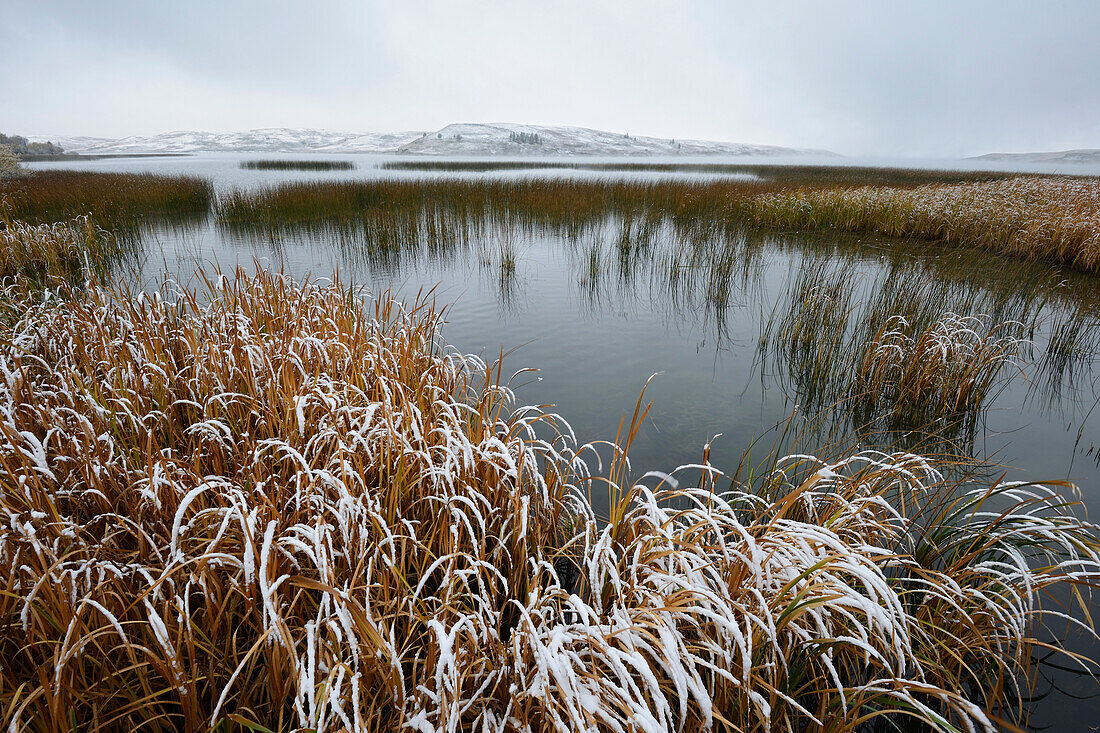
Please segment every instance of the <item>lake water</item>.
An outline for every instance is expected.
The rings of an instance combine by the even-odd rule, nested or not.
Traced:
[[[490,362],[506,351],[506,374],[528,365],[540,371],[519,376],[513,383],[521,404],[553,404],[582,440],[614,438],[624,414],[628,422],[643,386],[656,373],[644,395],[653,406],[630,455],[638,473],[699,461],[705,443],[712,442],[711,461],[731,472],[749,443],[784,421],[797,410],[797,424],[820,413],[830,428],[845,427],[844,420],[829,415],[830,393],[817,394],[796,365],[760,340],[770,321],[791,309],[799,288],[838,278],[852,284],[852,307],[863,309],[893,288],[944,285],[944,303],[953,307],[983,306],[1026,322],[1032,345],[1020,355],[1018,370],[1007,368],[981,419],[966,431],[950,434],[956,446],[997,464],[1009,480],[1070,479],[1079,485],[1091,518],[1100,517],[1100,383],[1096,358],[1100,335],[1100,279],[1003,259],[987,253],[967,253],[847,236],[745,232],[693,238],[664,223],[622,247],[625,222],[614,220],[572,235],[540,228],[500,226],[446,247],[402,251],[387,257],[366,256],[354,240],[316,232],[273,238],[222,229],[212,220],[186,229],[152,228],[143,242],[137,277],[152,284],[166,275],[193,284],[198,272],[259,264],[299,276],[325,277],[337,271],[346,282],[396,291],[406,297],[431,288],[439,304],[448,304],[445,338],[458,349],[483,355]],[[286,181],[424,177],[424,173],[378,169],[387,156],[338,156],[356,162],[357,170],[326,173],[241,170],[239,161],[267,156],[211,155],[33,164],[38,167],[190,174],[211,178],[218,192],[262,187]],[[1044,668],[1039,693],[1049,693],[1035,707],[1032,725],[1060,730],[1088,730],[1100,720],[1096,680]],[[531,175],[594,178],[653,178],[658,174],[547,170],[453,175],[510,177]],[[1069,347],[1050,350],[1051,334],[1078,334]],[[1100,657],[1100,647],[1074,636],[1069,647]],[[718,273],[710,260],[723,251],[732,267]],[[859,434],[862,446],[877,447],[874,434]],[[514,258],[514,269],[500,266],[505,252]],[[814,452],[814,434],[800,450]]]

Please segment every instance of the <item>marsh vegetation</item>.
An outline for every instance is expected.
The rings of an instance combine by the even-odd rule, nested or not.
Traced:
[[[829,228],[899,237],[918,238],[985,247],[1014,257],[1049,260],[1093,272],[1100,271],[1100,182],[1096,179],[1026,177],[979,183],[924,185],[908,189],[873,187],[776,193],[760,197],[754,219],[766,224],[792,228]]]
[[[88,217],[79,217],[68,223],[30,225],[20,221],[8,222],[0,230],[0,278],[22,276],[36,283],[47,283],[55,279],[67,281],[80,280],[87,272],[104,269],[117,253],[110,235],[93,224]]]
[[[0,183],[0,221],[21,221],[32,224],[53,224],[85,216],[96,225],[113,231],[134,230],[153,220],[183,222],[204,218],[208,215],[213,199],[213,186],[208,180],[192,176],[121,173],[105,173],[64,170],[46,170]]]
[[[634,161],[534,160],[419,160],[386,161],[378,165],[384,170],[415,171],[434,173],[558,170],[565,171],[573,170],[611,173],[716,174],[765,180],[793,185],[827,184],[840,185],[917,185],[927,183],[958,183],[996,180],[1019,175],[998,171],[963,171],[836,165],[775,165],[751,163],[715,163]]]
[[[260,170],[274,170],[329,171],[341,171],[352,170],[356,167],[352,161],[340,160],[310,160],[262,159],[260,160],[245,160],[240,163],[241,169]]]
[[[829,179],[816,170],[801,177],[701,181],[629,181],[546,179],[487,179],[390,180],[363,182],[284,184],[273,189],[232,193],[217,203],[218,218],[229,225],[274,227],[310,221],[349,221],[380,210],[400,215],[416,202],[423,210],[443,208],[474,221],[503,212],[529,221],[577,227],[610,214],[650,215],[715,229],[753,225],[793,230],[831,229],[988,248],[1013,257],[1045,260],[1092,272],[1100,271],[1100,184],[1099,180],[1033,176],[983,180],[956,183],[916,183],[930,174],[898,173],[894,185],[852,186],[835,181],[846,174],[832,173]]]
[[[837,265],[822,257],[806,260],[762,324],[758,347],[762,364],[785,381],[792,397],[809,413],[832,412],[834,422],[880,442],[916,439],[928,450],[955,452],[971,447],[988,403],[1014,379],[1027,379],[1024,366],[1035,358],[1034,335],[1052,327],[1053,313],[1078,313],[1061,327],[1091,322],[1080,303],[1058,303],[1059,295],[1041,280],[999,292],[969,282],[949,279],[919,263],[904,263],[876,278],[862,277],[850,263]],[[1069,361],[1056,361],[1048,355],[1031,374],[1046,375],[1050,398],[1056,401],[1061,376],[1051,372],[1072,370]],[[1043,348],[1049,353],[1059,348],[1052,336]]]
[[[18,730],[142,727],[163,730],[245,727],[390,730],[404,721],[444,729],[589,727],[736,728],[855,730],[877,717],[904,715],[945,729],[987,726],[1028,673],[1045,588],[1065,584],[1085,589],[1100,577],[1100,539],[1094,526],[1076,518],[1057,486],[948,481],[936,463],[912,454],[867,452],[845,457],[774,457],[736,481],[704,462],[700,486],[632,471],[627,455],[644,408],[619,437],[607,473],[594,472],[560,418],[516,405],[496,368],[445,347],[434,308],[377,297],[370,306],[341,285],[299,284],[273,274],[212,281],[206,293],[170,292],[134,299],[99,287],[30,304],[1,349],[11,378],[3,388],[3,535],[0,550],[4,705]],[[595,480],[609,482],[611,516],[598,523],[587,497]]]
[[[1100,341],[1100,306],[1087,253],[1095,231],[1095,181],[919,173],[837,182],[853,172],[806,171],[770,177],[758,168],[753,179],[653,180],[442,178],[312,182],[214,192],[208,182],[180,177],[121,179],[41,174],[3,186],[0,447],[0,701],[16,730],[392,730],[400,728],[472,730],[875,730],[920,725],[946,731],[1028,724],[1042,654],[1095,673],[1084,653],[1056,647],[1067,622],[1090,634],[1100,573],[1100,529],[1086,519],[1076,486],[1065,480],[1015,481],[987,464],[980,438],[993,403],[1021,385],[1046,405],[1083,404]],[[469,283],[473,261],[505,308],[522,302],[538,267],[565,281],[586,312],[644,307],[670,322],[702,321],[721,353],[747,331],[763,390],[781,395],[785,435],[766,451],[747,433],[732,460],[706,438],[678,470],[644,452],[654,422],[664,443],[679,436],[667,407],[638,398],[614,440],[589,442],[531,391],[508,359],[465,355],[444,338],[456,328],[489,329],[490,322],[448,325],[432,300],[365,293],[343,278],[363,271],[428,282],[446,267]],[[196,285],[126,285],[111,264],[118,233],[199,221],[214,213],[206,230],[252,257],[328,247],[344,272],[331,280],[281,274],[257,261],[224,277],[215,269]],[[589,351],[548,343],[585,374],[567,396],[613,416],[594,372],[605,358],[621,383],[630,360],[602,330]],[[897,196],[935,242],[867,239]],[[725,408],[726,385],[710,377],[699,401],[677,394],[675,420],[706,421]],[[997,214],[1014,190],[1041,215]],[[798,196],[826,215],[787,222]],[[787,238],[773,233],[789,227],[856,232]],[[581,320],[553,326],[557,335],[586,329]],[[965,211],[978,213],[963,230],[949,222]],[[869,211],[851,225],[846,207]]]

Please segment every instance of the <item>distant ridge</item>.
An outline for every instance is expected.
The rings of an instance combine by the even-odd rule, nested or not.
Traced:
[[[228,152],[302,153],[384,153],[430,155],[499,156],[624,155],[698,156],[715,155],[738,156],[837,156],[831,152],[739,143],[645,137],[578,127],[525,125],[508,123],[484,124],[483,123],[450,124],[432,132],[359,133],[309,129],[267,128],[225,133],[180,131],[151,136],[116,139],[88,137],[50,137],[68,152],[91,154]],[[33,140],[45,140],[45,136],[27,136]]]
[[[92,154],[160,153],[226,152],[277,152],[294,153],[317,152],[384,152],[391,151],[421,136],[423,132],[373,133],[337,132],[315,129],[262,128],[241,132],[218,133],[195,131],[175,131],[147,137],[128,137],[119,139],[86,137],[56,137],[52,139],[64,148],[66,152]],[[42,136],[27,136],[34,141]]]
[[[436,155],[492,155],[521,156],[598,155],[635,155],[690,156],[720,155],[743,156],[771,156],[836,155],[826,151],[797,149],[762,145],[638,136],[579,127],[523,125],[508,123],[480,124],[452,124],[407,143],[395,152],[409,154]]]
[[[1040,163],[1056,163],[1060,162],[1073,163],[1100,163],[1100,149],[1075,149],[1071,150],[1050,152],[1003,153],[991,153],[973,157],[971,160],[983,160]]]

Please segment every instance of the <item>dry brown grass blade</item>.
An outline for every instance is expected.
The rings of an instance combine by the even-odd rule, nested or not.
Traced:
[[[675,474],[632,475],[627,452],[649,410],[642,393],[619,433],[606,473],[591,473],[565,424],[538,410],[516,408],[500,365],[453,353],[440,341],[438,309],[376,297],[372,305],[339,284],[295,283],[278,274],[237,272],[173,299],[97,286],[32,303],[0,341],[0,707],[26,732],[80,728],[205,731],[231,724],[289,730],[447,730],[694,729],[793,730],[820,724],[851,731],[875,715],[914,716],[942,730],[987,724],[1016,675],[1030,671],[1031,628],[1042,619],[1039,591],[1068,583],[1083,595],[1100,579],[1100,538],[1051,488],[1034,485],[960,486],[944,480],[938,463],[915,455],[864,452],[829,461],[803,456],[774,457],[723,492],[709,458],[677,475],[703,476],[698,486],[681,486]],[[598,523],[583,490],[599,482],[616,498],[609,523]]]

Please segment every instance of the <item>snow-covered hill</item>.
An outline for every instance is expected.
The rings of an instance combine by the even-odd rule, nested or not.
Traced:
[[[497,124],[452,124],[404,145],[397,152],[415,154],[442,155],[506,155],[510,156],[595,155],[643,155],[684,156],[717,155],[752,156],[803,155],[809,153],[832,155],[823,151],[810,151],[761,145],[645,137],[578,127],[556,127],[501,123]]]
[[[392,151],[424,134],[420,132],[375,133],[338,132],[310,129],[265,128],[240,132],[218,133],[186,131],[169,132],[149,137],[130,137],[119,139],[92,138],[88,137],[50,138],[67,152],[90,154],[227,152],[273,152],[294,153],[317,152],[381,152]]]
[[[973,160],[985,160],[1030,163],[1085,163],[1100,164],[1100,149],[1076,149],[1072,150],[1051,152],[1007,153],[991,153],[974,157]]]
[[[382,152],[428,155],[455,155],[486,156],[629,155],[696,156],[707,155],[754,156],[835,155],[825,151],[805,150],[748,144],[642,137],[578,127],[556,127],[502,123],[498,124],[453,124],[432,132],[360,133],[305,129],[270,128],[228,133],[192,132],[174,132],[148,137],[130,137],[116,140],[90,137],[49,138],[70,153],[100,154],[212,152],[216,151],[290,153],[323,152],[341,153]],[[31,140],[46,140],[46,136],[31,136]]]

